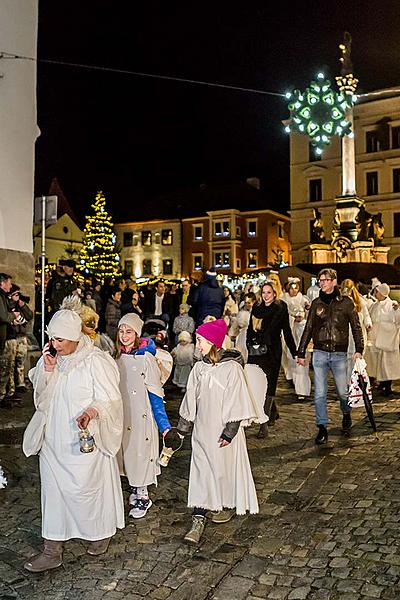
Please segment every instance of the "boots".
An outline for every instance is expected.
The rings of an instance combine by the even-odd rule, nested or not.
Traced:
[[[87,550],[87,554],[94,556],[98,556],[103,554],[107,552],[111,537],[91,542]]]
[[[43,572],[52,569],[56,568],[62,565],[63,542],[44,539],[44,548],[42,553],[33,557],[24,564],[24,568],[29,571],[35,573]]]
[[[201,515],[193,515],[192,520],[192,526],[191,528],[184,538],[185,541],[194,544],[198,544],[202,535],[204,530],[206,517]]]
[[[276,420],[278,420],[280,415],[279,414],[277,406],[275,401],[275,397],[273,396],[268,396],[267,394],[266,400],[264,406],[264,411],[269,417],[268,426],[272,426],[274,425]]]
[[[267,437],[268,434],[267,427],[266,423],[262,423],[261,425],[260,423],[260,427],[256,437],[259,439],[263,439]]]

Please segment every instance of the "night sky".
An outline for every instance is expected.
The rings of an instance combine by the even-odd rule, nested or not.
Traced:
[[[248,177],[260,177],[268,208],[283,210],[289,208],[289,143],[280,121],[289,115],[283,98],[105,72],[97,72],[38,62],[38,124],[42,133],[36,144],[36,194],[46,193],[55,175],[74,209],[82,218],[98,189],[103,190],[115,221],[164,217],[159,196],[180,192],[178,201],[168,204],[170,217],[183,216],[189,211],[190,191],[204,185],[232,184]],[[105,0],[59,0],[52,2],[40,0],[38,57],[201,80],[277,92],[305,87],[321,68],[333,79],[339,69],[339,44],[346,29],[353,37],[352,56],[356,75],[360,80],[359,93],[400,85],[400,13],[398,0],[308,1],[276,4],[274,9],[267,0],[241,2],[237,8],[226,2],[146,2],[144,7],[126,8],[140,3]],[[214,207],[202,206],[198,212]]]

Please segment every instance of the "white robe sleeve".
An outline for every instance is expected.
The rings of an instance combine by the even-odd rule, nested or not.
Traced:
[[[28,376],[33,386],[34,391],[33,396],[34,404],[36,409],[41,405],[47,401],[47,394],[48,390],[48,386],[49,382],[56,378],[57,366],[53,372],[46,372],[44,369],[44,365],[43,356],[41,356],[38,361],[35,367],[29,370]]]
[[[115,456],[120,448],[122,440],[123,426],[123,409],[122,400],[119,388],[119,370],[114,360],[106,353],[98,351],[91,357],[90,368],[93,385],[93,400],[89,408],[95,408],[98,414],[97,418],[90,420],[89,429],[95,438],[96,445],[106,454],[110,456]]]

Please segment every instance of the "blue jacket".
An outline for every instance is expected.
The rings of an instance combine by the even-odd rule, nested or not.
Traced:
[[[204,318],[208,315],[214,316],[217,319],[221,318],[225,304],[225,297],[222,289],[219,285],[215,277],[208,279],[199,286],[195,294],[194,301],[196,312],[196,327],[203,323]]]

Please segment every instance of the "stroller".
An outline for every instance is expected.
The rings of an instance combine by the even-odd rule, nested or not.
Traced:
[[[148,318],[145,322],[142,333],[143,337],[149,337],[154,340],[156,346],[160,348],[164,348],[168,349],[168,342],[167,323],[163,319],[155,318]]]

